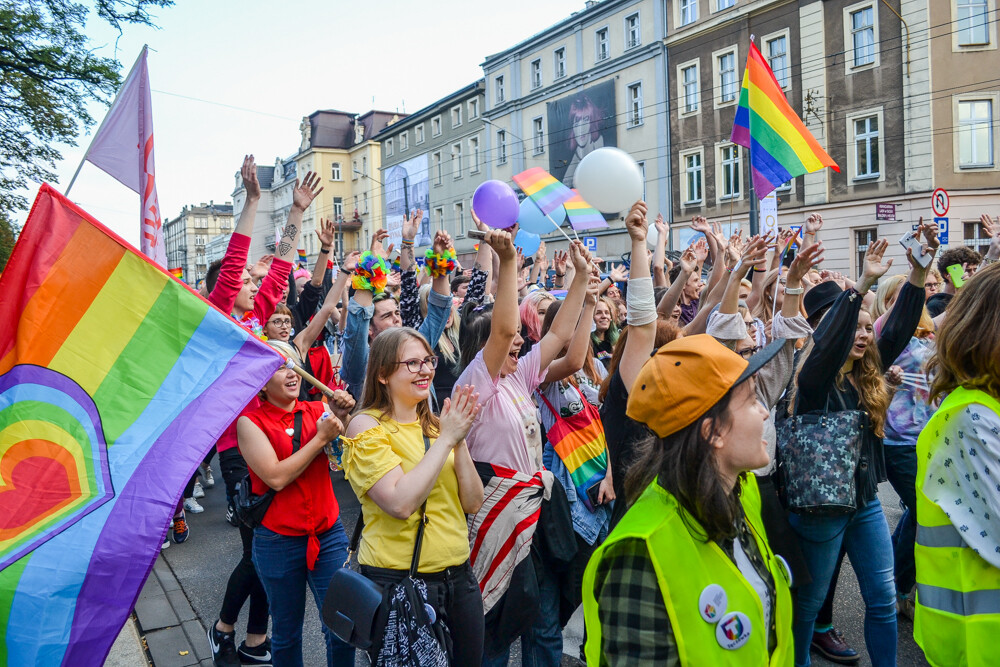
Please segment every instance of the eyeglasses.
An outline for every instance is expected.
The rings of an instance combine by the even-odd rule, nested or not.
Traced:
[[[748,359],[761,350],[761,347],[757,346],[752,348],[748,348],[740,352],[739,351],[740,356],[744,358],[744,359]]]
[[[925,282],[925,287],[927,288],[934,289],[938,289],[940,286],[940,282]]]
[[[409,372],[413,374],[417,374],[423,371],[425,365],[431,370],[437,369],[438,361],[438,356],[430,356],[424,359],[409,359],[409,360],[394,362],[397,364],[405,364]]]
[[[289,318],[283,318],[281,319],[273,319],[268,321],[267,323],[280,328],[283,327],[291,327],[293,321]]]

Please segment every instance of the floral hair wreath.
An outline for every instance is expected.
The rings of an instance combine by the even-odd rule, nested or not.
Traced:
[[[443,253],[437,253],[432,249],[428,249],[425,254],[425,266],[428,273],[431,277],[439,277],[447,275],[453,272],[456,267],[456,254],[454,248],[446,248]]]
[[[385,289],[388,279],[389,271],[383,257],[366,250],[360,257],[352,279],[352,285],[355,290],[368,290],[375,294],[382,293]]]

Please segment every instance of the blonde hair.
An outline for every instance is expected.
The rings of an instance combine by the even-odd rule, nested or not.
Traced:
[[[767,271],[762,282],[762,290],[760,298],[751,312],[753,317],[760,320],[765,323],[770,321],[774,312],[774,306],[776,297],[778,276],[780,269],[774,269]],[[771,287],[775,287],[772,291]]]
[[[928,376],[932,378],[930,398],[932,402],[959,387],[981,390],[996,398],[1000,398],[1000,307],[1000,264],[993,264],[977,272],[956,295],[948,306],[947,315],[936,337],[936,350],[928,365]]]
[[[870,309],[873,321],[878,319],[887,313],[890,309],[889,304],[894,300],[903,284],[907,279],[906,275],[898,274],[882,280],[877,288],[875,299]],[[935,331],[935,325],[927,309],[923,306],[921,316],[914,334],[917,338],[926,338],[933,335]]]
[[[370,349],[362,399],[358,404],[354,412],[373,410],[379,413],[378,421],[393,416],[393,404],[388,385],[384,381],[399,368],[399,356],[404,344],[410,340],[420,341],[429,356],[434,353],[422,335],[414,329],[406,327],[386,329],[373,339]],[[417,405],[416,410],[423,434],[429,437],[437,437],[440,429],[440,423],[437,416],[432,412],[428,401],[424,400]]]
[[[437,350],[450,366],[456,366],[460,361],[459,335],[461,326],[461,318],[458,308],[452,304],[451,311],[451,325],[446,327],[438,341]],[[428,310],[428,300],[432,285],[428,283],[419,288],[419,301],[422,318],[426,318]]]

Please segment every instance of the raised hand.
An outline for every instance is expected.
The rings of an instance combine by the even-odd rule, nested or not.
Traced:
[[[704,233],[706,236],[712,232],[711,228],[706,218],[702,216],[696,216],[692,218],[691,227],[693,231]]]
[[[389,233],[384,229],[379,228],[373,235],[370,245],[370,251],[374,254],[386,258],[388,257],[388,253],[383,246],[383,240],[389,237]]]
[[[766,263],[767,243],[765,238],[757,236],[750,239],[746,245],[740,257],[739,268],[740,275],[745,275],[752,268],[760,268]]]
[[[452,240],[448,232],[439,229],[435,234],[433,242],[433,249],[435,253],[441,254],[443,253],[453,246]]]
[[[246,192],[247,200],[258,200],[261,195],[261,191],[257,175],[255,161],[253,155],[246,155],[241,168],[241,179]]]
[[[625,225],[631,240],[634,242],[644,242],[647,234],[647,223],[646,218],[647,208],[646,203],[640,200],[632,206],[625,220]]]
[[[659,236],[657,238],[661,238],[665,239],[668,237],[665,236],[669,230],[669,226],[666,222],[662,214],[663,213],[658,213],[656,218],[654,222],[655,227]]]
[[[585,297],[585,304],[591,306],[595,305],[600,294],[601,279],[596,271],[596,267],[591,267],[594,269],[588,276],[587,291]]]
[[[778,233],[777,244],[778,249],[781,250],[785,248],[793,238],[797,237],[797,232],[790,229],[780,229]]]
[[[699,263],[702,264],[707,260],[709,253],[709,249],[706,240],[703,238],[699,238],[691,247]]]
[[[628,272],[623,265],[619,264],[612,267],[608,276],[612,283],[624,282],[628,277]]]
[[[358,251],[352,251],[344,258],[341,269],[348,272],[352,272],[356,269],[361,253]]]
[[[335,239],[335,226],[332,220],[326,219],[320,219],[320,224],[316,231],[317,236],[320,242],[322,248],[331,248]]]
[[[922,234],[925,238],[926,244],[921,245],[921,256],[930,255],[932,261],[940,245],[938,237],[938,226],[936,222],[932,222],[925,224],[920,216],[915,236],[916,240],[920,240]],[[912,249],[907,248],[906,253],[907,259],[912,269],[922,272],[926,272],[930,267],[930,262],[926,268],[919,264],[913,254]]]
[[[982,214],[980,220],[983,230],[990,239],[1000,236],[1000,217],[994,222],[990,215],[986,214]]]
[[[515,248],[511,234],[504,230],[490,229],[486,234],[484,240],[497,254],[500,260],[513,260],[518,257],[522,256],[519,249]]]
[[[690,274],[696,271],[698,266],[698,259],[692,247],[688,247],[682,254],[679,260],[682,272],[686,274]]]
[[[489,230],[489,226],[482,222],[476,214],[474,209],[470,209],[472,219],[478,230],[485,232]]]
[[[557,275],[565,275],[569,258],[567,252],[563,251],[555,251],[552,262],[553,268]]]
[[[725,236],[722,224],[717,222],[711,224],[712,231],[712,235],[718,242],[720,250],[724,250],[728,248],[728,242]]]
[[[580,241],[575,241],[569,245],[569,255],[574,267],[575,271],[584,276],[588,270],[590,265],[591,257],[589,253]]]
[[[454,388],[450,398],[445,399],[440,417],[440,435],[453,438],[452,448],[463,442],[478,414],[480,407],[478,402],[479,394],[472,385],[464,385]]]
[[[809,216],[804,226],[803,231],[804,234],[812,234],[814,235],[819,233],[823,226],[823,220],[821,214],[815,213]]]
[[[410,241],[414,240],[420,229],[423,213],[422,209],[417,209],[412,211],[410,217],[404,216],[402,231],[402,238]]]
[[[273,254],[265,254],[260,257],[256,263],[249,268],[249,272],[252,278],[257,279],[262,279],[268,272],[274,256]]]
[[[858,292],[864,294],[888,271],[892,264],[892,259],[884,260],[884,256],[885,252],[888,247],[888,241],[883,238],[870,243],[865,255],[862,275],[858,282]]]
[[[297,178],[293,192],[293,196],[292,207],[303,212],[307,209],[318,194],[323,190],[322,186],[316,189],[320,182],[320,176],[310,170],[301,182]]]
[[[524,266],[525,260],[522,248],[517,246],[516,251],[516,265],[519,272]]]
[[[801,249],[796,255],[789,268],[786,278],[786,283],[792,283],[793,287],[803,282],[805,275],[816,265],[822,262],[824,258],[823,254],[825,250],[822,244],[818,242],[809,245]]]

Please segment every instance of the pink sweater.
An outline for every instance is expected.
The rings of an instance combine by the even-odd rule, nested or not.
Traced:
[[[247,260],[251,238],[245,235],[233,233],[221,266],[217,283],[207,299],[224,312],[232,313],[236,299],[243,285],[242,274],[247,265]],[[274,259],[268,273],[255,297],[252,315],[262,326],[273,313],[276,305],[282,297],[292,265],[284,260]],[[236,421],[235,419],[217,441],[217,451],[221,452],[237,446]],[[255,398],[241,411],[241,416],[259,407],[259,400]]]

